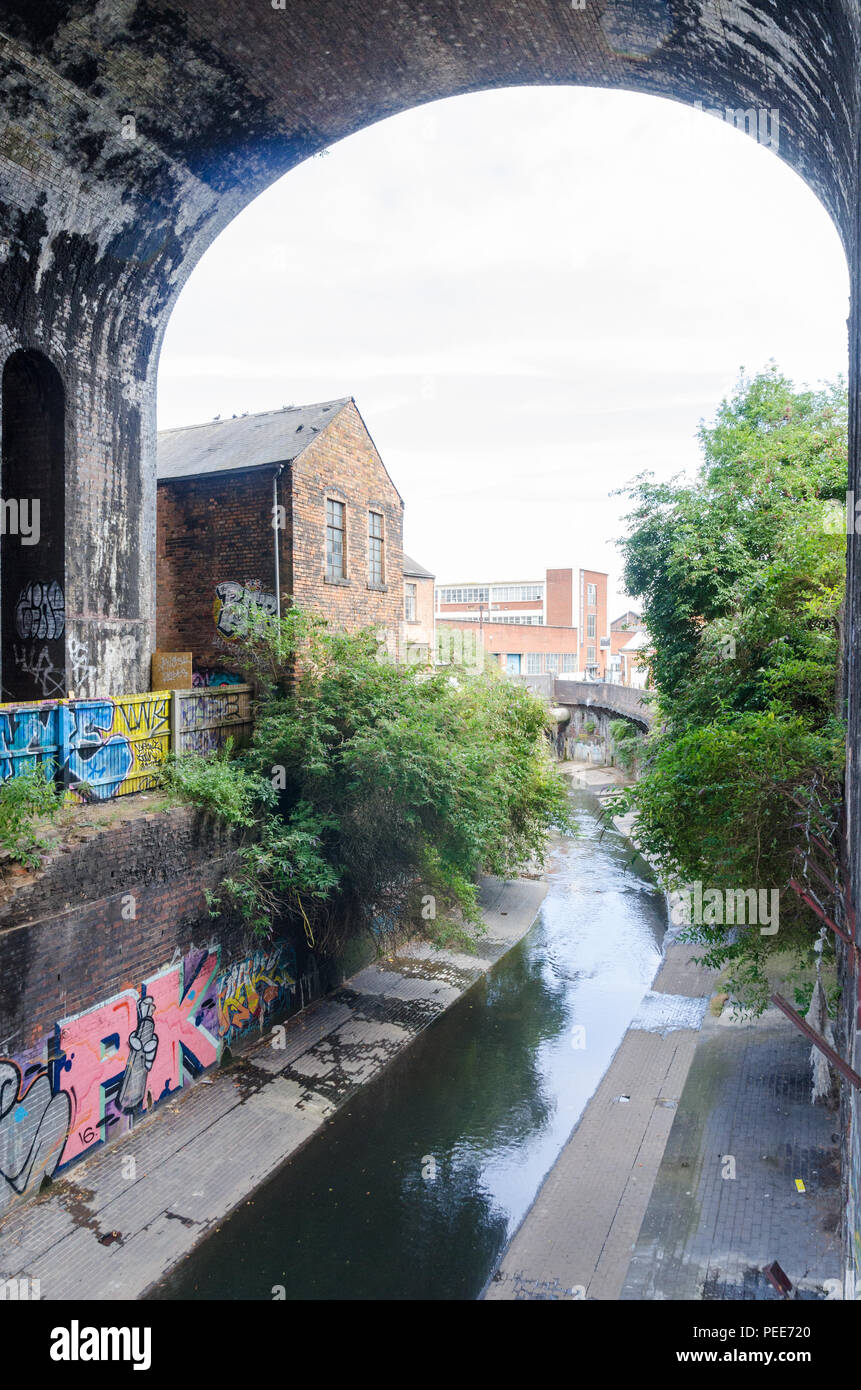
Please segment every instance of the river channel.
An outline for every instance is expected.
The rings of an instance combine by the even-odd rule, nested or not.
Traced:
[[[546,864],[549,889],[537,921],[524,939],[324,1126],[319,1133],[188,1257],[153,1296],[172,1299],[478,1299],[610,1061],[659,966],[666,916],[663,896],[626,839],[599,823],[600,804],[593,793],[575,787],[570,793],[579,833],[558,840]]]

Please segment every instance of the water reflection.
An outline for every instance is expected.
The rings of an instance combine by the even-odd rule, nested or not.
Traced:
[[[662,897],[644,876],[645,868],[615,831],[599,832],[594,796],[574,790],[580,835],[560,842],[549,865],[550,887],[539,920],[526,939],[330,1122],[162,1286],[158,1298],[271,1298],[273,1287],[284,1286],[286,1298],[473,1299],[479,1295],[601,1077],[658,965],[665,918]]]

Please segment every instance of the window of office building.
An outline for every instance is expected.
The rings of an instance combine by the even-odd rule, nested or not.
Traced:
[[[326,501],[326,575],[329,580],[346,578],[346,504],[329,497]]]
[[[592,645],[587,648],[587,664],[592,665],[596,664],[596,648]]]
[[[545,656],[545,670],[548,672],[558,672],[559,666],[559,653],[547,653]]]
[[[489,599],[489,587],[476,587],[444,587],[438,590],[438,600],[440,604],[487,603]]]
[[[405,583],[405,620],[408,622],[415,622],[417,609],[417,585],[414,583]]]
[[[563,653],[561,668],[563,673],[568,672],[575,672],[577,669],[577,658],[575,653]]]
[[[539,601],[543,599],[543,585],[502,585],[493,587],[492,598],[493,602],[516,602]]]
[[[527,674],[540,674],[542,670],[541,653],[527,653]]]
[[[596,585],[590,583],[587,586],[587,604],[591,607],[596,606],[597,600],[597,596]]]
[[[595,614],[587,614],[587,637],[594,639],[596,636],[596,625],[597,619]]]

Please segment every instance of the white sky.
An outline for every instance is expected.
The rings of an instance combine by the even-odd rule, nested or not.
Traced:
[[[584,88],[517,88],[450,99],[386,120],[310,160],[269,188],[222,233],[191,276],[168,325],[159,376],[159,428],[353,395],[405,503],[405,549],[442,579],[539,578],[547,566],[609,570],[612,618],[624,608],[616,546],[627,500],[607,495],[646,467],[663,477],[697,464],[695,430],[733,386],[740,367],[756,372],[772,357],[795,381],[812,385],[847,371],[848,274],[837,232],[810,189],[770,150],[711,116],[659,98]]]

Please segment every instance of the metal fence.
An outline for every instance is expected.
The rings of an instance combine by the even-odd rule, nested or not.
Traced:
[[[252,728],[251,685],[234,685],[202,693],[199,689],[183,691],[160,691],[106,698],[0,704],[0,783],[43,765],[65,787],[72,800],[105,800],[150,789],[158,785],[160,766],[170,753],[203,753],[224,747],[230,738],[238,748],[249,741]]]

